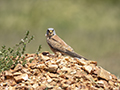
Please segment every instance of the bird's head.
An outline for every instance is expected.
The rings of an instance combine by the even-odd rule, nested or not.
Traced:
[[[48,28],[46,33],[45,36],[50,37],[56,35],[54,28]]]

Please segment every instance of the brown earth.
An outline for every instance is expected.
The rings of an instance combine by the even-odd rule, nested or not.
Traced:
[[[119,79],[114,75],[102,68],[103,67],[97,66],[97,61],[90,61],[92,60],[87,61],[83,59],[74,58],[67,56],[62,56],[56,57],[56,56],[51,54],[48,52],[42,52],[44,53],[40,53],[38,56],[35,54],[26,54],[25,57],[26,61],[27,59],[27,63],[24,67],[20,64],[19,64],[13,69],[8,70],[10,71],[5,71],[1,73],[0,74],[0,90],[120,90],[120,79]],[[31,63],[28,61],[33,60]]]

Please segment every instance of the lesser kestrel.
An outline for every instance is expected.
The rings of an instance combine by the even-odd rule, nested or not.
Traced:
[[[74,51],[71,47],[64,42],[60,37],[56,35],[54,28],[48,28],[45,36],[46,36],[48,45],[49,45],[52,51],[56,54],[60,53],[64,55],[68,55],[72,57],[76,57],[81,59],[82,58],[86,60],[89,60],[81,56],[75,52]]]

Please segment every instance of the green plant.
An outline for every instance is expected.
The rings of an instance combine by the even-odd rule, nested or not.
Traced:
[[[37,57],[42,47],[40,44],[36,53]]]
[[[24,38],[22,39],[21,40],[21,41],[12,48],[10,47],[7,49],[5,45],[3,45],[0,51],[0,72],[7,70],[11,69],[9,68],[13,68],[19,63],[20,63],[24,66],[26,63],[25,56],[22,54],[24,54],[26,49],[26,45],[32,41],[34,37],[33,36],[29,36],[29,32],[28,30]]]

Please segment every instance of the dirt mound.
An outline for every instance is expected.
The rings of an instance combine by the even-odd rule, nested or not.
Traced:
[[[13,69],[8,70],[10,71],[5,71],[1,73],[0,74],[0,90],[119,90],[120,88],[120,81],[116,76],[105,70],[101,67],[97,66],[97,62],[95,61],[87,61],[83,59],[73,58],[68,56],[64,56],[56,57],[56,56],[51,54],[48,52],[42,52],[44,53],[40,53],[38,56],[35,54],[26,54],[25,57],[26,61],[27,59],[27,63],[24,68],[21,64],[19,64]],[[29,61],[31,61],[32,60],[31,64]]]

